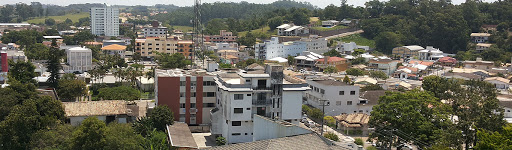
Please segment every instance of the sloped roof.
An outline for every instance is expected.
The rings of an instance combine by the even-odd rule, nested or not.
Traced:
[[[104,50],[126,50],[126,46],[124,46],[116,44],[111,44],[113,45],[111,45],[106,46],[100,49]]]
[[[346,149],[336,145],[332,145],[329,143],[327,143],[325,139],[319,135],[315,133],[309,133],[311,134],[306,134],[286,137],[259,141],[227,145],[207,148],[213,150],[306,150],[319,149],[323,150],[340,149]]]
[[[347,127],[362,127],[367,124],[371,116],[363,113],[357,113],[355,114],[344,114],[337,116],[333,117],[337,120],[343,125]]]
[[[492,45],[493,44],[483,43],[479,43],[475,45],[485,47],[491,47]]]
[[[512,101],[499,101],[499,105],[503,107],[512,108]]]
[[[348,59],[337,57],[328,57],[328,60],[326,61],[331,62],[345,61]],[[323,58],[315,60],[318,62],[322,62],[325,61],[325,58]]]
[[[67,117],[88,116],[102,116],[111,115],[128,114],[127,102],[123,100],[107,100],[103,101],[93,101],[71,102],[64,102],[62,103]]]
[[[187,124],[182,122],[176,122],[172,125],[167,126],[167,130],[168,136],[170,140],[171,146],[175,147],[186,148],[196,148],[198,147]]]
[[[455,63],[457,60],[455,58],[449,57],[444,57],[442,58],[441,58],[437,61],[442,62],[450,62]]]
[[[407,48],[412,51],[416,51],[417,49],[417,51],[425,49],[425,48],[422,47],[417,45],[412,45],[408,46],[404,46],[402,47]]]
[[[341,81],[333,80],[313,80],[311,81],[316,82],[323,85],[332,86],[352,86],[350,85],[349,85]]]
[[[506,83],[510,83],[510,80],[500,77],[490,77],[483,80],[486,81],[495,80]]]
[[[254,63],[246,67],[247,70],[264,70],[264,67],[256,63]]]
[[[486,33],[471,33],[470,37],[471,36],[489,36],[492,34]]]

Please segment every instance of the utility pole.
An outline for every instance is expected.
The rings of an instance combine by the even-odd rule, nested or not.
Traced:
[[[321,135],[323,135],[324,128],[324,124],[325,110],[325,106],[329,106],[330,104],[329,100],[319,100],[322,104],[321,103],[322,109],[322,115],[321,130]],[[326,102],[328,103],[325,103]]]

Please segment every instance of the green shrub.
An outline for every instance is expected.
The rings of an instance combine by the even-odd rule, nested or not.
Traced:
[[[356,138],[354,143],[358,145],[363,145],[364,143],[362,139],[360,138]]]
[[[331,132],[327,132],[329,133],[324,134],[324,137],[331,140],[335,141],[339,141],[339,137],[335,134]]]

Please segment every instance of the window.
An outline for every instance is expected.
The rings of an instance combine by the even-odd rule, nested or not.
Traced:
[[[234,113],[243,113],[243,108],[234,108]]]
[[[190,82],[191,86],[196,86],[197,84],[197,82],[196,81],[192,81]]]
[[[347,105],[352,105],[352,101],[347,101]]]
[[[237,136],[242,134],[241,133],[232,133],[233,136]]]
[[[185,118],[186,116],[186,114],[180,114],[180,118]]]
[[[320,89],[320,93],[323,94],[325,94],[325,90],[324,89]]]
[[[191,92],[191,97],[196,97],[196,92]]]
[[[203,92],[203,97],[215,97],[215,92]]]
[[[183,92],[181,92],[180,95],[180,97],[185,97],[185,93]]]
[[[206,108],[211,107],[215,107],[215,103],[203,103],[203,107]]]
[[[196,118],[196,114],[190,114],[190,118]]]
[[[180,86],[185,86],[186,85],[186,81],[180,81]]]
[[[214,81],[203,81],[203,86],[215,86],[216,85]]]
[[[243,98],[243,94],[234,94],[234,100],[242,100]]]
[[[196,103],[191,103],[190,106],[190,108],[196,108]]]
[[[180,108],[185,108],[186,107],[185,103],[180,103]]]
[[[247,96],[251,96],[251,94],[247,94]]]
[[[350,94],[351,95],[355,95],[356,92],[355,91],[351,91]]]
[[[336,101],[336,105],[341,105],[342,101]]]
[[[345,91],[339,91],[339,95],[344,95],[345,93]]]
[[[241,126],[241,121],[232,121],[232,126]]]

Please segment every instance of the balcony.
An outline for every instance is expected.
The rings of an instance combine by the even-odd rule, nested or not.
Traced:
[[[254,105],[268,105],[272,104],[272,101],[269,99],[265,99],[261,100],[253,100],[252,103]]]
[[[271,88],[270,87],[262,86],[258,86],[256,87],[251,88],[254,90],[271,90]]]

